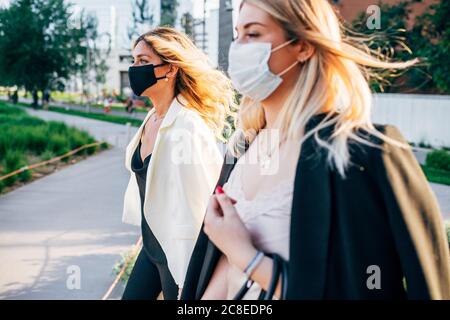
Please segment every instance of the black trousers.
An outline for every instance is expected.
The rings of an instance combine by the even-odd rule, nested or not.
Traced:
[[[121,300],[156,300],[162,290],[164,296],[164,300],[176,300],[178,295],[178,288],[168,268],[167,264],[159,264],[152,261],[149,257],[144,248],[142,248],[137,258],[134,266],[129,278]]]

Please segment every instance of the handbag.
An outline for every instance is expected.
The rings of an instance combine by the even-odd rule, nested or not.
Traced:
[[[280,300],[285,300],[287,296],[288,276],[288,262],[283,259],[280,255],[273,253],[263,253],[267,256],[273,258],[273,266],[271,278],[267,292],[263,288],[259,295],[258,300],[272,300],[277,287],[278,282],[281,276],[281,293]],[[241,288],[236,294],[233,300],[242,300],[242,299],[254,283],[254,280],[248,279]]]

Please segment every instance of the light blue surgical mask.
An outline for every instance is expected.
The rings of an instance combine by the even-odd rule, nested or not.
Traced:
[[[268,62],[272,53],[286,46],[294,41],[294,38],[272,49],[272,44],[264,42],[257,42],[242,44],[235,42],[231,44],[229,52],[229,64],[228,73],[236,89],[241,93],[256,101],[262,101],[271,95],[279,86],[283,80],[281,76],[293,68],[299,61],[295,61],[293,64],[277,75],[271,72],[269,67]]]

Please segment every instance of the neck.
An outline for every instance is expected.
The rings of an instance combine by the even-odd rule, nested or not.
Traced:
[[[175,97],[173,93],[171,94],[167,94],[167,92],[161,93],[163,94],[156,94],[150,97],[149,97],[152,102],[154,109],[155,107],[155,112],[157,117],[161,117],[165,115],[167,112]]]
[[[292,91],[295,85],[296,78],[291,78],[291,79],[283,81],[274,93],[267,98],[261,103],[264,110],[266,126],[264,127],[267,129],[276,129],[277,127],[276,122],[277,118],[281,111],[289,95]]]

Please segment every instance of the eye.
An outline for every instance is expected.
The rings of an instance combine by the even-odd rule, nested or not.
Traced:
[[[260,35],[260,34],[255,32],[251,32],[243,35],[245,36],[243,37],[250,38],[254,38],[252,39],[259,37]],[[232,38],[232,41],[237,41],[239,39],[239,35],[236,35],[238,36]]]
[[[134,64],[143,65],[151,63],[146,59],[144,58],[138,58],[136,59],[132,59],[131,63]]]
[[[246,37],[251,38],[256,38],[260,36],[260,35],[259,33],[251,32],[249,33],[248,34],[247,32]]]

